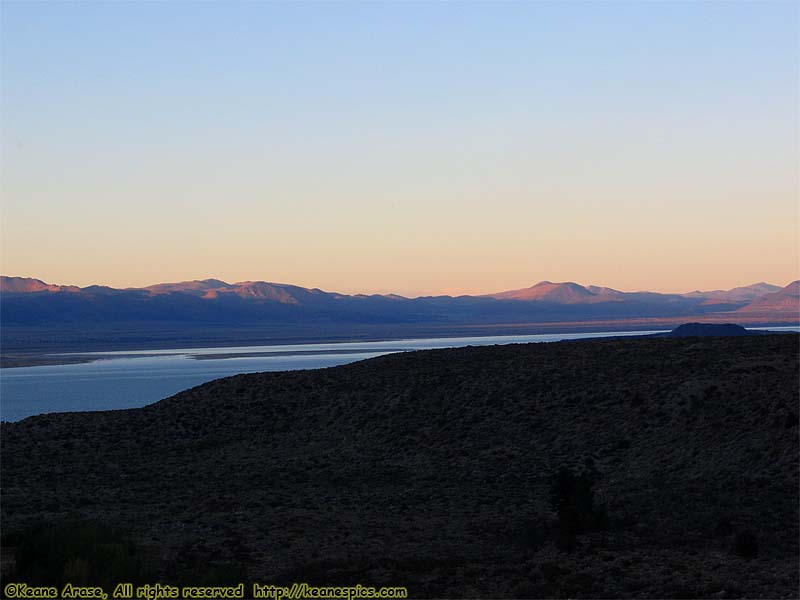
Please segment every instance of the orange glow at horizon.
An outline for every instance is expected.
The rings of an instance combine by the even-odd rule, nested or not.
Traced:
[[[527,287],[544,280],[663,292],[724,289],[765,281],[782,286],[800,277],[800,76],[797,7],[790,3],[530,3],[276,3],[202,4],[190,11],[181,3],[8,3],[3,6],[0,165],[0,271],[62,284],[134,287],[191,279],[266,280],[347,293],[480,294]]]

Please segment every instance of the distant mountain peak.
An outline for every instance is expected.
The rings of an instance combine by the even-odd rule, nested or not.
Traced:
[[[514,300],[527,301],[550,302],[562,304],[568,304],[591,303],[604,300],[599,294],[585,287],[574,282],[560,282],[542,281],[530,287],[487,295],[498,300]]]
[[[194,280],[170,283],[165,283],[157,284],[145,287],[144,289],[154,293],[189,292],[198,292],[230,287],[230,284],[217,279],[206,279],[204,280]]]
[[[739,309],[742,312],[775,312],[792,313],[800,317],[800,280],[795,280],[784,287],[772,292],[761,295],[752,300],[749,304]]]
[[[705,299],[706,304],[715,304],[738,303],[751,301],[765,294],[778,291],[782,287],[764,282],[760,282],[744,286],[737,287],[727,290],[714,290],[706,291],[696,290],[682,295],[688,298],[700,298]]]
[[[24,277],[6,276],[0,276],[0,291],[7,294],[26,293],[51,292],[77,292],[81,290],[76,286],[66,286],[50,284],[46,283],[40,279]]]
[[[198,284],[199,283],[221,287],[225,287],[231,285],[226,282],[218,279],[212,278],[207,278],[209,279],[197,280]]]

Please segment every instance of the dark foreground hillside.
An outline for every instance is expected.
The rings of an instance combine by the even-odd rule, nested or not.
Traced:
[[[141,580],[188,583],[241,578],[262,583],[361,584],[407,586],[413,597],[625,597],[796,598],[798,592],[798,337],[776,336],[730,338],[623,339],[439,350],[387,356],[346,366],[316,371],[242,375],[209,383],[140,410],[42,416],[2,426],[2,525],[6,579],[45,580],[105,567],[73,560],[67,565],[35,557],[38,525],[53,533],[65,521],[82,531],[99,524],[116,527],[115,573],[133,569]]]

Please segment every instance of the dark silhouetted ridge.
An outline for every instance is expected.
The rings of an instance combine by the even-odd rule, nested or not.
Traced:
[[[798,587],[798,335],[656,339],[629,338],[450,349],[395,354],[330,369],[240,375],[207,383],[142,409],[44,415],[1,425],[3,540],[24,540],[26,528],[44,521],[57,524],[75,517],[120,529],[154,563],[156,582],[199,581],[196,568],[214,565],[240,578],[277,584],[348,585],[404,585],[415,598],[795,598]]]

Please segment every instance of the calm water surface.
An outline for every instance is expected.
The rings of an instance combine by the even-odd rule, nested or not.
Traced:
[[[0,420],[15,421],[33,415],[52,412],[89,411],[141,407],[189,388],[217,378],[243,373],[321,368],[339,365],[395,352],[440,348],[551,341],[629,335],[646,335],[657,331],[610,332],[424,339],[392,341],[208,348],[83,353],[79,356],[91,356],[93,363],[27,367],[3,369],[0,375]],[[770,328],[775,330],[796,328]]]

